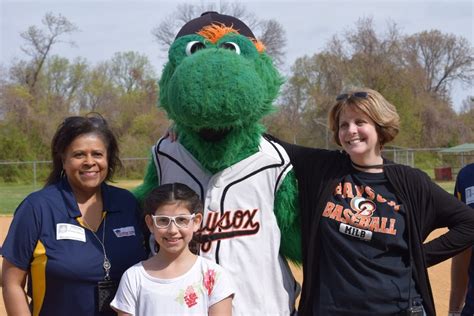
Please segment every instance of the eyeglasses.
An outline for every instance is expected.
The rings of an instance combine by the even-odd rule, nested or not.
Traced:
[[[336,97],[336,101],[341,101],[347,99],[351,99],[349,98],[355,97],[367,99],[368,97],[368,93],[366,92],[356,92],[352,93],[345,93],[341,94]]]
[[[151,215],[151,216],[156,227],[161,229],[169,227],[172,221],[179,228],[186,228],[191,222],[195,218],[195,214],[191,214],[193,215],[178,215],[174,216],[158,215]]]

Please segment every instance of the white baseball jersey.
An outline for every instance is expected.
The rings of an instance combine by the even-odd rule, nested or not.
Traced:
[[[233,315],[290,315],[295,301],[295,282],[286,262],[279,254],[280,242],[280,231],[273,210],[275,194],[287,173],[292,167],[285,151],[281,146],[262,137],[258,152],[215,174],[208,172],[179,142],[171,142],[167,139],[162,139],[152,148],[160,184],[179,182],[186,184],[199,194],[204,203],[204,216],[201,233],[205,241],[201,246],[201,255],[214,260],[225,268],[236,283],[236,292],[233,302]]]

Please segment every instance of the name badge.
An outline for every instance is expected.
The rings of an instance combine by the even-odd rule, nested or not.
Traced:
[[[360,239],[367,241],[370,241],[372,237],[372,231],[360,229],[360,228],[355,227],[342,223],[341,223],[339,227],[339,232]]]
[[[466,204],[469,205],[474,204],[474,186],[472,186],[465,189]]]
[[[135,236],[135,231],[134,226],[128,226],[126,227],[125,227],[113,229],[113,231],[118,238],[124,237]]]
[[[58,223],[56,226],[56,232],[57,240],[74,240],[79,241],[86,242],[85,229],[81,227],[74,225],[66,223]]]

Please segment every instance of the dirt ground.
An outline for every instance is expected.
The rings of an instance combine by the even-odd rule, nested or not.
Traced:
[[[450,272],[451,260],[447,260],[447,261],[430,268],[429,273],[436,306],[437,314],[440,315],[446,315],[448,310],[449,293],[450,287]],[[11,220],[11,216],[0,216],[0,245],[2,245],[8,230]],[[302,272],[297,268],[293,267],[293,271],[297,280],[302,281]],[[0,301],[0,316],[6,315],[3,300],[2,298]],[[443,233],[442,229],[434,232],[429,237],[433,238]],[[0,257],[0,263],[3,261]],[[1,277],[1,271],[0,273],[0,279]],[[1,293],[1,286],[0,291]]]

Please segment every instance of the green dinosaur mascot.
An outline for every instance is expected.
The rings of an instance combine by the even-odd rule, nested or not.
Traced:
[[[236,284],[236,292],[233,302],[233,315],[291,315],[294,311],[294,302],[298,289],[285,258],[299,263],[301,254],[296,182],[288,156],[282,147],[264,136],[264,126],[258,121],[274,110],[272,103],[278,93],[282,79],[260,42],[256,40],[251,30],[238,18],[207,11],[200,17],[186,23],[179,32],[169,50],[168,59],[160,81],[160,105],[174,122],[179,141],[173,142],[167,138],[161,138],[152,149],[152,156],[142,185],[134,191],[140,200],[158,184],[177,182],[185,183],[199,194],[204,203],[204,218],[200,233],[200,254],[217,262],[229,272]]]

